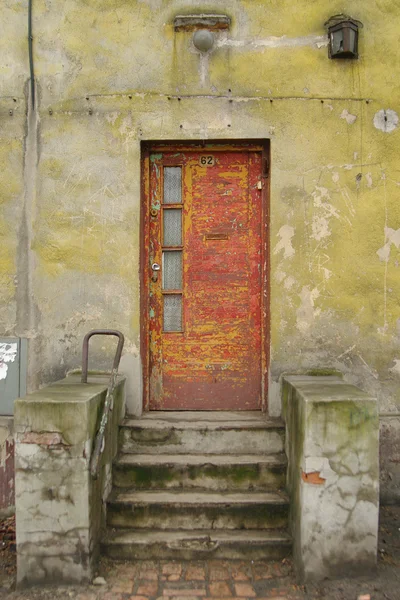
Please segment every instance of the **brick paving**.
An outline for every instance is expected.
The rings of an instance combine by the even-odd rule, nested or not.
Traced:
[[[297,585],[291,561],[287,559],[281,562],[226,561],[208,560],[192,562],[158,561],[114,562],[104,557],[99,564],[98,575],[106,579],[106,585],[100,586],[42,586],[21,590],[14,590],[15,574],[15,545],[13,537],[0,540],[0,600],[203,600],[360,600],[364,597],[370,600],[400,600],[400,506],[381,507],[380,520],[380,534],[377,571],[360,578],[346,578],[301,586]]]
[[[194,562],[158,561],[140,561],[133,563],[114,563],[110,566],[106,561],[101,564],[99,572],[107,581],[107,585],[97,589],[92,587],[90,591],[81,593],[76,599],[81,600],[231,600],[235,599],[246,600],[259,599],[278,600],[304,600],[303,588],[293,583],[293,574],[291,561],[285,560],[281,562],[198,561]]]

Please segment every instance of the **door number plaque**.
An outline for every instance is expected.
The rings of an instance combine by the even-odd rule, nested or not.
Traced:
[[[200,166],[214,166],[215,164],[215,160],[214,156],[210,155],[202,155],[200,158]]]

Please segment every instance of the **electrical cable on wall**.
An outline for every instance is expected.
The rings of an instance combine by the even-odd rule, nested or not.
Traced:
[[[28,40],[29,56],[30,76],[31,96],[32,104],[32,108],[35,108],[35,88],[34,73],[33,50],[33,46],[32,23],[32,4],[33,0],[29,0],[28,9]]]

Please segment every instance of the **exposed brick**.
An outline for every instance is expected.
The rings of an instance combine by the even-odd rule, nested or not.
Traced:
[[[162,579],[168,581],[178,581],[181,577],[182,572],[183,568],[181,563],[167,563],[162,566]]]
[[[228,584],[224,581],[218,581],[216,582],[210,583],[209,587],[210,591],[210,595],[216,597],[225,597],[232,596],[232,594]]]
[[[152,582],[146,581],[140,583],[136,593],[139,595],[148,596],[156,596],[158,591],[158,582]]]
[[[271,572],[271,569],[273,565],[271,562],[270,564],[264,563],[257,563],[252,566],[253,576],[256,581],[266,579],[271,579],[273,576]]]
[[[211,596],[210,597],[202,598],[202,600],[232,600],[232,596],[225,597],[221,597]],[[244,600],[246,599],[242,599],[240,600]]]
[[[202,600],[204,599],[197,597],[199,596],[172,596],[174,597],[170,597],[169,596],[170,600]],[[161,599],[160,598],[156,600],[166,600],[165,599],[165,597],[161,597]],[[213,600],[215,600],[214,598]]]
[[[189,565],[186,570],[185,579],[188,581],[205,581],[205,571],[204,567]]]
[[[124,581],[123,580],[116,583],[112,586],[111,591],[114,593],[121,593],[123,594],[128,593],[132,593],[133,591],[133,581],[130,580]]]
[[[164,589],[163,591],[163,595],[169,597],[173,596],[177,597],[200,596],[206,596],[206,591],[204,588],[198,589],[178,589],[174,588],[176,589]]]
[[[140,569],[140,577],[141,579],[145,579],[153,581],[157,581],[159,576],[158,573],[157,569]]]
[[[251,570],[249,566],[244,564],[240,564],[238,565],[233,565],[231,571],[231,575],[233,580],[236,581],[246,581],[250,580],[251,576],[250,575]]]
[[[209,577],[211,581],[216,580],[228,580],[230,577],[228,568],[226,564],[227,563],[211,563],[209,567]]]
[[[257,596],[256,595],[256,593],[252,585],[248,583],[235,583],[235,587],[236,595],[240,597],[245,597],[249,598]]]
[[[22,437],[21,441],[22,443],[42,445],[49,446],[59,445],[61,444],[65,445],[61,433],[51,432],[40,433],[36,432],[26,432]]]
[[[167,575],[181,573],[182,569],[182,564],[180,563],[167,563],[162,565],[162,574]]]
[[[306,473],[302,470],[302,480],[306,483],[317,485],[323,485],[327,479],[320,477],[320,472],[314,472]]]
[[[129,578],[133,579],[136,576],[140,569],[139,564],[134,564],[130,563],[126,564],[117,564],[112,568],[111,574],[113,577],[118,579],[123,578]]]

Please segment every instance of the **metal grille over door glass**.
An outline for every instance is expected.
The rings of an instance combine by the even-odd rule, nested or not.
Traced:
[[[163,328],[165,332],[182,331],[182,296],[177,294],[171,295],[164,295],[164,317]]]
[[[180,204],[182,200],[182,167],[164,167],[164,198],[163,200],[164,204]]]
[[[182,213],[181,209],[169,209],[163,211],[163,216],[164,220],[163,227],[163,245],[167,247],[170,246],[174,247],[182,245]]]
[[[182,286],[182,251],[167,251],[163,253],[163,263],[162,267],[163,271],[163,290],[181,290]]]
[[[164,167],[163,211],[162,236],[163,234],[162,273],[163,307],[163,331],[168,332],[182,332],[182,256],[183,250],[182,227],[182,167]]]

